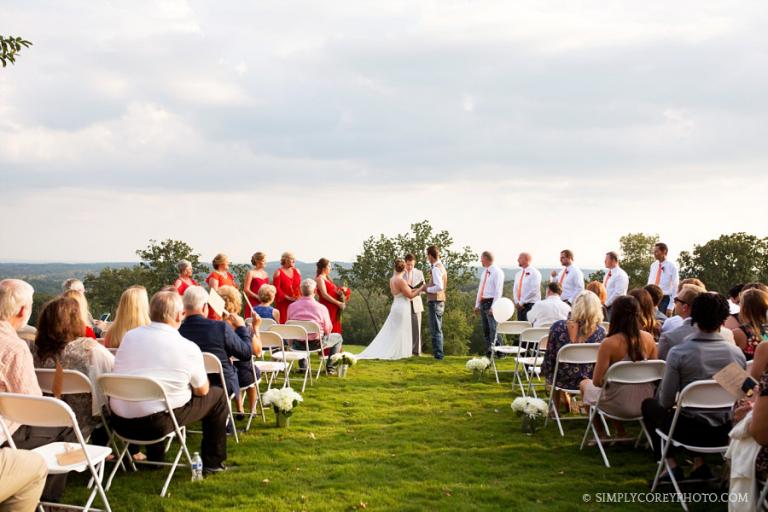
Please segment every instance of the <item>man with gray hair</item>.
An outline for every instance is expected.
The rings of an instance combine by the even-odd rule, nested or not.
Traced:
[[[328,355],[327,366],[329,373],[334,373],[335,371],[329,357],[338,352],[342,341],[341,335],[335,334],[331,336],[332,324],[328,309],[314,298],[317,283],[312,279],[304,279],[301,284],[301,297],[289,305],[287,312],[287,320],[298,320],[315,322],[320,327],[322,334],[326,339],[325,345],[329,351]],[[319,349],[321,340],[313,333],[308,335],[310,342],[310,350]],[[293,340],[293,350],[306,350],[306,346],[303,341]],[[307,366],[304,360],[299,361],[300,368],[303,372]]]

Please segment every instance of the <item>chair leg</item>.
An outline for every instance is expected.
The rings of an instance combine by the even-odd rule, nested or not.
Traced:
[[[495,362],[494,351],[492,351],[491,354],[491,366],[493,370],[495,375],[495,379],[497,384],[500,384],[500,381],[498,371]]]
[[[597,446],[600,452],[603,459],[604,463],[607,468],[610,468],[610,466],[606,453],[602,444],[598,433],[594,424],[594,422],[590,422],[590,427],[592,430],[595,440]],[[602,417],[602,415],[598,413],[598,415]]]
[[[165,497],[171,480],[180,460],[181,456],[182,456],[183,446],[181,446],[178,451],[172,465],[163,487],[160,494],[161,497]],[[180,440],[180,443],[184,443],[184,440]]]
[[[590,427],[593,423],[595,407],[591,407],[590,409],[587,427],[586,427],[580,447],[580,450],[583,450],[585,444],[589,433],[591,431]]]
[[[677,494],[681,505],[684,511],[688,512],[688,508],[684,500],[684,497],[681,490],[679,485],[675,478],[669,465],[666,458],[664,460],[664,464],[670,477],[670,479]]]
[[[105,489],[108,490],[110,489],[113,479],[126,453],[127,453],[129,444],[125,442],[125,445],[119,455],[114,467],[111,472],[106,485]],[[134,470],[136,470],[135,465],[134,466]]]

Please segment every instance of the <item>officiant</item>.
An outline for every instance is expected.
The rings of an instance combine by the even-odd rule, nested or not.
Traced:
[[[413,355],[417,356],[421,356],[421,319],[424,308],[421,296],[419,295],[410,300],[413,349]],[[415,267],[416,260],[414,255],[409,253],[405,255],[405,271],[404,278],[409,285],[414,288],[424,282],[424,276],[422,271]]]

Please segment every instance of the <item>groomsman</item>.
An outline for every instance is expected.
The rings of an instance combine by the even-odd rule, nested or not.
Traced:
[[[484,336],[486,343],[486,355],[490,357],[494,346],[501,344],[501,336],[496,333],[497,322],[493,315],[492,308],[493,303],[502,296],[504,283],[504,273],[499,267],[493,264],[493,255],[488,251],[484,251],[481,256],[481,263],[484,270],[481,277],[475,304],[474,313],[481,315]]]
[[[518,263],[521,268],[517,273],[514,279],[513,290],[513,300],[516,306],[517,312],[517,320],[522,321],[527,321],[527,315],[535,303],[541,300],[541,274],[539,270],[530,265],[531,259],[531,254],[523,252],[518,256]]]
[[[412,341],[412,353],[417,356],[421,356],[421,320],[424,309],[423,302],[421,296],[417,295],[410,301],[411,311]],[[405,272],[404,277],[406,281],[412,288],[424,282],[424,276],[421,270],[415,267],[415,255],[408,253],[405,257]]]
[[[562,288],[561,298],[570,305],[578,294],[585,289],[583,274],[579,267],[573,265],[574,257],[573,252],[567,249],[560,252],[560,261],[563,267],[559,272],[554,270],[551,273],[551,277],[550,282],[557,282]]]
[[[617,252],[609,251],[605,256],[606,273],[603,281],[607,294],[605,304],[608,314],[606,321],[610,321],[611,309],[613,303],[618,296],[626,295],[629,284],[629,278],[626,272],[619,267],[619,262]]]
[[[663,312],[668,316],[672,315],[671,298],[676,295],[679,281],[678,270],[675,264],[667,259],[668,251],[668,246],[664,243],[657,243],[654,247],[654,256],[656,260],[651,265],[647,284],[654,284],[658,286],[662,289],[664,296],[659,306],[659,310]]]
[[[447,272],[445,267],[440,260],[440,254],[439,249],[433,245],[426,248],[427,256],[431,266],[430,272],[431,276],[429,284],[427,288],[428,312],[429,325],[432,343],[433,355],[435,359],[440,360],[444,359],[443,344],[443,337],[442,324],[445,307],[447,280]]]

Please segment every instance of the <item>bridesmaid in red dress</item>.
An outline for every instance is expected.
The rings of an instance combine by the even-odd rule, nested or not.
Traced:
[[[188,287],[197,285],[196,281],[192,279],[193,269],[191,262],[185,259],[178,261],[177,268],[180,274],[173,285],[182,297]]]
[[[228,257],[224,254],[220,253],[215,256],[212,262],[213,270],[206,279],[206,282],[212,290],[216,290],[222,286],[232,286],[237,288],[233,275],[228,271],[229,265]],[[213,309],[209,307],[209,311],[208,318],[215,320],[222,320],[213,310]]]
[[[281,257],[281,267],[275,271],[273,278],[273,284],[276,288],[275,308],[277,308],[280,314],[280,323],[284,324],[287,320],[287,312],[288,306],[300,296],[300,290],[301,276],[298,270],[294,266],[295,262],[295,258],[293,254],[289,252],[285,252]]]
[[[269,284],[269,276],[265,270],[266,262],[266,255],[262,252],[256,252],[250,260],[254,268],[246,273],[244,285],[244,291],[249,300],[250,306],[255,307],[260,305],[259,294],[260,288],[265,284]],[[251,308],[246,303],[245,312],[245,318],[250,318],[252,314]]]
[[[321,258],[317,263],[317,275],[315,279],[317,284],[317,291],[319,298],[319,302],[325,306],[328,310],[332,325],[332,333],[342,334],[341,313],[346,307],[346,301],[349,299],[350,291],[336,286],[330,278],[330,261],[325,258]],[[345,300],[342,300],[342,290]]]

